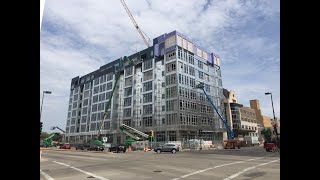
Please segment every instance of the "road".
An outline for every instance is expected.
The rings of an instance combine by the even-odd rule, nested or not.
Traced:
[[[40,161],[40,174],[41,179],[60,180],[79,180],[90,179],[113,180],[141,179],[164,180],[188,180],[195,179],[208,180],[217,179],[226,180],[230,179],[247,180],[251,179],[262,180],[273,180],[280,179],[280,155],[277,153],[266,152],[262,147],[251,147],[232,150],[215,150],[189,151],[179,152],[175,154],[169,153],[165,153],[157,154],[153,152],[132,152],[120,153],[98,152],[85,152],[65,150],[66,151],[48,150],[42,151],[42,157]]]

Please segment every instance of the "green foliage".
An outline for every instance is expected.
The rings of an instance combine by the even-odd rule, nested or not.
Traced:
[[[261,134],[265,137],[263,138],[267,141],[271,141],[272,133],[272,132],[271,128],[266,128],[262,129]]]
[[[40,136],[41,141],[42,140],[50,136],[49,135],[47,132],[42,132]]]

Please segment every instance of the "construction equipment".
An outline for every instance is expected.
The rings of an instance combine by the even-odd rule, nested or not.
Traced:
[[[147,140],[152,142],[153,140],[154,142],[153,130],[151,130],[151,135],[146,134],[136,129],[124,124],[121,124],[120,126],[120,130],[124,133],[132,138],[125,141],[125,144],[129,146],[131,145],[131,143],[139,141],[143,141]]]
[[[235,149],[235,147],[236,147],[240,148],[239,141],[234,139],[234,133],[230,127],[227,122],[222,116],[219,112],[218,110],[212,101],[210,97],[206,92],[204,88],[204,83],[200,82],[195,88],[202,89],[204,93],[208,99],[210,103],[213,107],[224,124],[227,129],[229,133],[228,132],[229,137],[228,140],[225,140],[226,144],[224,148],[227,149]]]
[[[152,46],[148,43],[149,40],[150,42],[150,39],[141,29],[136,22],[127,6],[124,1],[125,0],[120,0],[127,13],[129,16],[135,27],[139,33],[147,47],[151,47]],[[148,41],[147,40],[145,37],[146,36],[148,37]]]
[[[58,133],[54,133],[52,134],[48,137],[43,140],[43,143],[44,147],[48,147],[52,146],[52,138]]]
[[[54,126],[49,129],[52,130],[58,129],[64,133],[66,132],[57,126]]]
[[[112,91],[111,95],[108,102],[107,103],[105,108],[105,112],[103,118],[103,119],[100,124],[99,127],[97,138],[92,141],[91,144],[100,145],[100,146],[104,144],[102,143],[106,143],[102,140],[104,139],[101,135],[101,131],[103,127],[105,121],[108,115],[108,111],[111,105],[112,99],[116,88],[122,71],[124,70],[124,66],[127,64],[131,66],[135,65],[133,61],[131,60],[126,56],[122,57],[124,58],[120,58],[119,63],[118,65],[115,65],[115,82]]]
[[[126,125],[125,124],[121,124],[120,126],[120,130],[124,133],[131,137],[132,138],[137,141],[140,141],[146,139],[150,141],[153,140],[153,136],[151,136],[140,131],[136,129]]]

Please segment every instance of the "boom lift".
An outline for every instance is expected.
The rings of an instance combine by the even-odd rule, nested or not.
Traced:
[[[58,129],[64,133],[66,132],[57,126],[54,126],[49,129],[53,130]]]
[[[219,112],[217,108],[215,106],[210,97],[206,92],[204,88],[204,83],[200,82],[202,83],[199,83],[196,87],[196,88],[201,89],[202,89],[204,93],[208,99],[210,103],[213,107],[219,116],[220,118],[223,122],[229,133],[229,135],[228,133],[229,137],[228,140],[225,140],[226,144],[224,148],[227,149],[235,149],[235,147],[236,147],[240,148],[241,147],[237,145],[238,142],[239,141],[234,139],[234,133],[230,127],[227,122],[222,116]]]
[[[48,137],[43,140],[43,143],[45,147],[48,147],[52,145],[52,138],[57,134],[55,133],[52,134]]]
[[[105,113],[104,114],[103,119],[100,124],[99,127],[97,138],[94,140],[93,140],[92,144],[99,145],[103,145],[104,142],[101,133],[102,128],[106,119],[108,115],[108,111],[111,105],[112,99],[117,85],[120,77],[121,73],[124,69],[125,64],[130,64],[128,65],[133,66],[135,63],[126,56],[123,57],[125,58],[120,58],[119,65],[117,66],[115,66],[115,81],[110,98],[106,105],[105,109]]]
[[[137,141],[140,141],[144,139],[142,138],[149,139],[150,136],[149,135],[144,133],[124,124],[121,124],[120,126],[120,130],[124,133],[131,137],[132,138]]]

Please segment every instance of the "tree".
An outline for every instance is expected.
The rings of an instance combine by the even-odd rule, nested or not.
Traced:
[[[48,137],[50,135],[46,132],[42,132],[40,136],[41,141],[42,140]]]
[[[57,134],[52,138],[52,141],[57,141],[61,142],[62,140],[62,134],[58,132],[54,132],[56,133],[52,133],[49,135],[53,134]]]
[[[265,128],[263,129],[262,129],[261,133],[264,137],[265,141],[271,141],[272,133],[272,132],[271,128]]]

